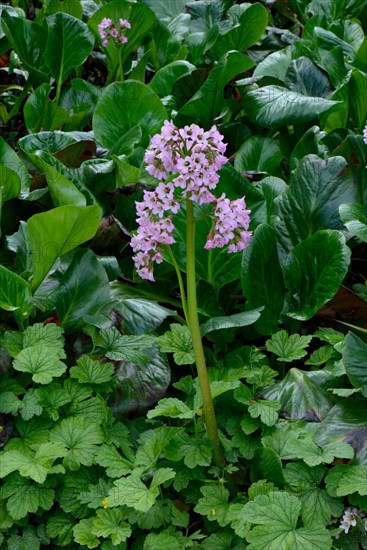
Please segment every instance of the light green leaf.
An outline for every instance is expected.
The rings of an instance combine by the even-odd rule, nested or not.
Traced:
[[[334,348],[330,345],[327,345],[315,350],[305,362],[306,365],[311,365],[320,367],[326,363],[331,357],[335,356]]]
[[[229,504],[226,519],[228,519],[232,528],[239,537],[245,538],[248,533],[250,529],[250,524],[243,516],[243,512],[244,508],[243,504],[237,503],[233,504]]]
[[[0,136],[0,163],[4,166],[13,171],[19,176],[21,183],[21,191],[23,195],[29,192],[30,178],[28,172],[24,164],[20,158],[11,147],[7,144],[5,140]]]
[[[220,330],[228,328],[234,328],[239,327],[248,326],[256,322],[259,319],[261,310],[264,308],[261,307],[256,309],[227,316],[219,317],[214,317],[210,319],[201,326],[201,335],[203,336],[215,330]]]
[[[176,398],[162,398],[153,410],[148,411],[147,416],[149,418],[155,418],[159,416],[167,416],[173,418],[188,419],[192,419],[195,415],[195,411],[189,408],[185,403],[180,400]]]
[[[112,363],[102,363],[89,357],[88,355],[84,354],[77,361],[77,366],[71,367],[70,372],[71,378],[76,378],[79,383],[96,384],[102,384],[111,381],[114,374],[115,368]]]
[[[110,329],[104,329],[100,331],[100,336],[102,339],[106,357],[113,360],[135,362],[147,362],[147,357],[143,350],[150,347],[157,341],[155,337],[147,335],[121,335],[119,331],[114,327]]]
[[[58,409],[67,403],[71,402],[71,398],[67,391],[62,388],[60,384],[51,384],[46,387],[36,389],[35,392],[38,402],[47,414],[54,420],[58,420],[59,416]]]
[[[183,459],[186,466],[191,469],[197,466],[206,466],[210,465],[212,458],[212,447],[210,442],[206,438],[202,439],[191,437],[187,434],[183,433],[179,433],[169,444],[165,449],[165,454],[168,459],[176,461]]]
[[[350,232],[357,237],[363,240],[361,241],[367,242],[367,212],[362,204],[341,204],[339,208],[340,217]]]
[[[108,506],[113,507],[125,505],[140,511],[143,512],[147,512],[153,505],[159,492],[148,489],[140,479],[139,474],[133,472],[133,474],[127,477],[120,479],[114,483],[115,486],[109,491],[108,500]]]
[[[254,418],[260,417],[262,422],[268,426],[272,426],[275,425],[278,419],[278,412],[280,409],[280,403],[276,401],[257,400],[249,405],[248,410],[249,414]]]
[[[53,429],[50,435],[50,441],[56,443],[58,442],[64,445],[68,450],[63,462],[66,468],[74,471],[79,469],[81,464],[88,466],[92,465],[97,449],[97,445],[104,443],[104,434],[101,428],[95,423],[78,416],[64,419],[60,424]]]
[[[40,484],[36,484],[16,473],[12,473],[8,478],[3,485],[2,490],[2,498],[7,500],[7,509],[11,516],[16,521],[25,517],[29,513],[35,513],[40,509],[48,511],[54,503],[55,493],[52,489],[44,487]]]
[[[83,207],[75,206],[63,206],[32,216],[27,223],[27,229],[32,250],[34,270],[34,276],[32,285],[34,290],[39,286],[53,265],[57,258],[70,251],[79,245],[93,237],[97,230],[100,219],[100,208],[96,205]]]
[[[305,349],[311,341],[312,336],[302,336],[295,334],[289,336],[285,330],[281,330],[273,335],[271,339],[266,341],[266,349],[278,356],[276,360],[281,361],[290,362],[304,357],[307,353]]]
[[[341,442],[330,443],[322,447],[322,448],[315,444],[310,436],[295,441],[291,441],[287,447],[288,457],[303,459],[306,464],[312,467],[324,463],[329,464],[333,462],[335,457],[339,458],[350,459],[354,458],[354,450],[352,446],[347,443]]]
[[[51,85],[48,83],[42,83],[28,98],[23,109],[24,121],[28,131],[31,134],[37,133],[41,131],[50,131],[57,130],[70,120],[70,116],[68,112],[49,98],[49,94],[51,90]]]
[[[251,120],[266,128],[277,128],[284,125],[292,125],[307,122],[315,118],[339,104],[339,102],[328,100],[318,97],[312,97],[301,94],[276,85],[270,85],[248,92],[245,97],[246,111]]]
[[[66,358],[64,346],[63,328],[53,323],[49,323],[45,325],[42,323],[35,323],[34,325],[27,327],[22,336],[23,344],[23,349],[33,346],[42,344],[45,346],[53,348],[54,351],[58,353],[60,359]]]
[[[258,550],[266,548],[270,550],[291,549],[301,548],[305,550],[329,550],[332,546],[332,541],[330,532],[323,527],[309,528],[305,527],[301,528],[297,528],[297,523],[301,508],[301,501],[296,497],[282,491],[279,491],[256,497],[253,501],[245,503],[243,517],[250,523],[257,524],[246,536],[250,550]]]
[[[132,467],[130,462],[126,458],[122,457],[114,445],[108,445],[106,444],[99,447],[96,452],[94,461],[97,464],[106,468],[106,472],[108,476],[112,478],[116,478],[124,476],[131,473]]]
[[[71,205],[78,206],[86,206],[86,198],[69,179],[64,176],[55,168],[44,162],[43,165],[43,169],[52,200],[55,207]]]
[[[73,68],[83,64],[91,52],[94,45],[94,38],[91,32],[85,23],[74,17],[65,13],[59,12],[48,18],[48,35],[45,54],[45,60],[50,69],[51,74],[58,85],[61,85],[70,73]]]
[[[10,473],[17,470],[24,477],[30,478],[41,484],[45,481],[47,476],[51,469],[54,462],[57,458],[65,456],[67,450],[59,443],[45,443],[38,446],[36,451],[26,448],[22,451],[13,448],[0,454],[0,476],[5,477]]]
[[[38,400],[34,389],[32,388],[27,391],[21,403],[20,409],[20,413],[23,419],[26,420],[33,418],[33,416],[41,416],[43,409],[38,402]]]
[[[30,312],[32,305],[28,282],[13,272],[1,265],[0,266],[0,308],[1,308],[7,311],[14,311],[15,315],[19,315],[21,317],[26,317]]]
[[[60,377],[66,370],[66,365],[59,360],[59,354],[57,350],[42,344],[37,344],[22,350],[18,355],[13,364],[14,369],[23,372],[28,372],[32,374],[32,378],[34,382],[42,384],[47,384],[51,382],[53,377]]]
[[[155,471],[151,482],[150,488],[153,492],[160,485],[171,479],[175,478],[176,472],[171,468],[161,468]]]
[[[106,497],[113,484],[112,480],[105,481],[103,478],[99,478],[97,483],[93,483],[89,485],[88,490],[82,491],[79,493],[77,497],[80,502],[87,505],[89,509],[90,508],[95,509],[100,508],[104,503]]]
[[[121,510],[107,508],[105,509],[97,510],[97,517],[93,519],[92,533],[98,537],[105,537],[103,538],[111,537],[113,546],[117,546],[128,539],[132,533],[131,527],[125,522],[123,522],[124,516]]]
[[[163,335],[158,338],[158,344],[162,352],[173,353],[173,357],[176,364],[179,365],[191,364],[195,363],[195,357],[192,345],[192,340],[189,328],[185,325],[175,324],[170,324],[170,331],[166,331]]]
[[[151,533],[146,536],[144,543],[143,550],[162,550],[163,548],[173,550],[183,550],[183,547],[179,540],[174,536],[164,532],[162,533]]]
[[[229,523],[229,519],[227,516],[229,507],[228,503],[229,491],[221,485],[212,484],[199,488],[204,497],[199,499],[197,504],[194,509],[197,513],[205,516],[210,521],[217,521],[222,528]]]
[[[356,492],[361,495],[367,495],[367,466],[357,465],[342,464],[336,466],[329,471],[325,479],[328,492],[333,496],[342,497]]]
[[[94,518],[89,518],[87,519],[83,519],[77,524],[73,528],[74,540],[81,545],[88,547],[86,548],[93,548],[100,547],[100,542],[96,536],[92,532],[94,522]]]
[[[195,68],[195,66],[185,60],[176,60],[164,66],[155,73],[149,85],[156,94],[160,97],[165,97],[172,93],[173,86],[177,79],[184,75],[192,72]]]

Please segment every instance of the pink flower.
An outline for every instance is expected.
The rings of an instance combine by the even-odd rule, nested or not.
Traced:
[[[363,133],[364,143],[367,144],[367,123],[363,131]]]
[[[130,23],[126,20],[122,19],[119,20],[120,27],[118,29],[115,25],[112,19],[107,18],[103,18],[101,22],[98,25],[98,31],[101,38],[103,39],[102,46],[106,47],[111,38],[116,45],[124,44],[129,40],[123,33],[125,29],[130,29],[131,27]]]
[[[224,155],[226,148],[223,138],[214,125],[209,131],[205,131],[195,124],[179,129],[172,122],[166,120],[160,132],[152,137],[144,157],[147,172],[160,181],[153,191],[144,191],[143,202],[136,202],[138,228],[136,234],[131,240],[131,245],[135,254],[133,258],[137,272],[143,279],[154,280],[153,264],[163,262],[162,253],[164,246],[175,243],[173,235],[174,226],[172,216],[178,212],[182,201],[189,200],[199,204],[213,204],[214,226],[207,239],[205,249],[228,247],[228,253],[240,251],[246,247],[251,234],[248,230],[250,218],[244,199],[230,201],[223,193],[218,200],[212,192],[216,188],[220,177],[218,173],[227,159]]]

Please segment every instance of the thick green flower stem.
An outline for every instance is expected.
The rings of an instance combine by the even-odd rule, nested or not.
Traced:
[[[214,408],[210,388],[200,330],[197,306],[196,283],[195,258],[195,221],[192,201],[187,200],[186,205],[186,257],[187,279],[187,309],[189,328],[191,333],[199,382],[203,404],[203,415],[207,433],[209,440],[212,442],[215,462],[220,466],[225,466],[225,461],[221,449],[218,433]]]

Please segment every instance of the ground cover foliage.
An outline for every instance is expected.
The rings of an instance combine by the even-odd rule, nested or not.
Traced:
[[[0,99],[0,195],[1,217],[0,276],[0,545],[4,549],[95,548],[241,550],[321,550],[366,548],[367,480],[367,340],[366,336],[367,146],[362,134],[367,120],[367,0],[283,0],[240,3],[233,0],[111,0],[45,0],[41,3],[18,0],[0,5],[1,94]],[[194,204],[197,306],[209,384],[217,421],[221,460],[216,456],[195,364],[196,346],[180,298],[189,272],[186,209],[176,214],[172,250],[154,270],[155,282],[140,279],[136,271],[130,242],[138,229],[136,207],[159,182],[148,170],[145,154],[151,139],[169,119],[178,129],[194,123],[208,132],[214,123],[228,147],[214,196],[247,200],[252,236],[245,251],[229,254],[226,248],[204,249],[208,233],[213,230],[205,205]]]

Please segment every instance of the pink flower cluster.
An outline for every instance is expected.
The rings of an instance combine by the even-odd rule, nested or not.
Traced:
[[[243,198],[231,202],[224,194],[218,199],[212,193],[219,181],[219,170],[228,159],[223,155],[227,147],[223,142],[223,137],[214,126],[207,132],[195,124],[179,129],[172,122],[165,121],[160,133],[153,136],[145,155],[146,169],[148,173],[161,181],[154,191],[144,191],[143,202],[136,202],[138,228],[137,233],[130,242],[135,254],[133,258],[138,273],[142,278],[154,281],[153,272],[153,262],[159,263],[163,262],[162,247],[174,243],[172,215],[178,213],[183,199],[192,201],[198,204],[213,204],[215,225],[208,236],[205,248],[221,248],[229,244],[228,252],[235,252],[243,250],[247,244],[251,234],[248,230],[249,224],[249,212]]]
[[[124,44],[129,40],[124,34],[124,30],[132,28],[128,20],[120,18],[119,21],[119,30],[115,25],[112,19],[107,18],[103,18],[101,22],[98,26],[98,30],[101,38],[103,39],[102,46],[106,47],[108,43],[111,38],[114,40],[115,44]]]
[[[363,131],[363,133],[364,143],[367,144],[367,125],[366,125]]]
[[[214,214],[215,224],[208,236],[205,246],[206,249],[219,248],[229,245],[228,252],[230,253],[242,251],[247,245],[251,234],[248,230],[250,219],[249,217],[250,211],[246,209],[246,204],[244,198],[231,201],[223,193],[219,199],[217,199]]]

